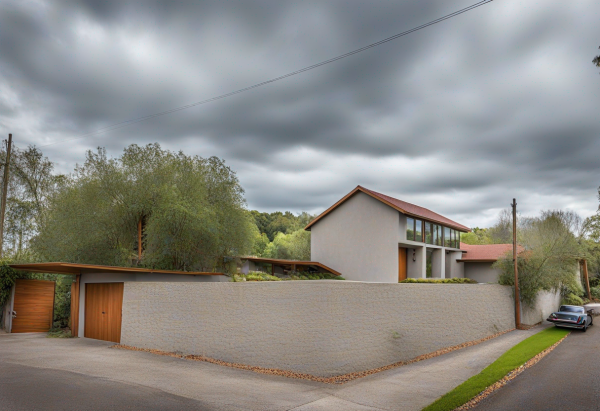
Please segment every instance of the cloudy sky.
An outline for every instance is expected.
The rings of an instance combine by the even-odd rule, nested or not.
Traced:
[[[476,0],[436,1],[231,1],[223,2],[127,1],[48,2],[3,0],[0,4],[0,137],[12,133],[18,147],[36,144],[65,173],[83,161],[86,151],[102,145],[115,157],[129,144],[158,142],[165,148],[206,157],[214,155],[224,158],[239,175],[250,209],[321,212],[359,184],[431,209],[469,226],[489,226],[515,196],[522,214],[536,214],[540,209],[569,208],[589,217],[598,207],[597,188],[600,184],[600,70],[590,62],[598,52],[600,4],[597,0],[495,1],[460,16],[332,64],[239,95],[102,134],[75,139],[108,125],[199,101],[273,78],[391,36],[469,5]]]

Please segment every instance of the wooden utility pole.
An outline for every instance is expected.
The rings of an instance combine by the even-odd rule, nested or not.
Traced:
[[[138,223],[138,262],[141,260],[142,256],[142,220],[141,217]]]
[[[583,259],[581,263],[582,263],[583,272],[586,290],[589,301],[590,300],[592,299],[590,288],[588,271],[587,264],[587,260]]]
[[[9,171],[10,161],[12,142],[12,134],[9,134],[7,145],[6,160],[4,167],[3,183],[2,196],[2,201],[0,209],[0,258],[2,255],[3,243],[4,225],[6,206],[7,196],[9,177]]]
[[[517,207],[516,199],[513,198],[512,208],[513,218],[513,253],[514,273],[515,277],[514,281],[515,289],[515,325],[517,329],[521,329],[521,316],[520,297],[518,275],[517,245],[516,236],[517,225],[516,222],[516,205]]]

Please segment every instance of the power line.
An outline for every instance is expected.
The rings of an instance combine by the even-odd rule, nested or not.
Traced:
[[[45,147],[64,142],[72,141],[102,134],[157,117],[166,115],[229,97],[238,94],[278,81],[282,80],[345,58],[404,36],[454,17],[484,5],[494,0],[482,0],[472,5],[406,31],[397,34],[379,41],[346,53],[312,65],[286,74],[275,78],[224,94],[204,100],[164,111],[112,124],[74,138],[59,141],[40,146],[40,148]]]

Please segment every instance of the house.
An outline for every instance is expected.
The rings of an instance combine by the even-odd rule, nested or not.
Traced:
[[[357,187],[313,220],[305,229],[311,231],[311,260],[319,262],[340,272],[349,280],[375,282],[396,282],[408,278],[449,278],[464,277],[463,251],[460,245],[460,234],[471,230],[467,227],[430,210],[368,189],[361,186]]]

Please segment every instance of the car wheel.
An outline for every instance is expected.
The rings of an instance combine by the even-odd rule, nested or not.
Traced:
[[[590,316],[590,322],[589,326],[593,325],[593,318],[594,317]]]
[[[583,332],[586,332],[587,331],[587,327],[589,326],[585,325],[582,329]]]

